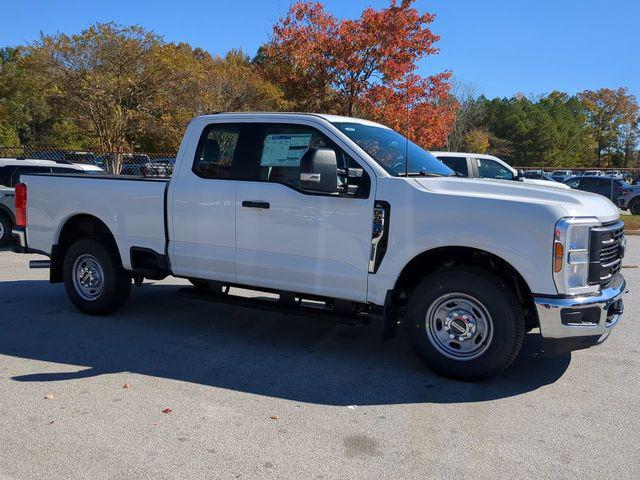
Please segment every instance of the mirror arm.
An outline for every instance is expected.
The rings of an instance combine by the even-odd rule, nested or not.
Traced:
[[[337,172],[339,176],[341,176],[349,178],[359,178],[363,177],[364,173],[364,170],[360,168],[348,168],[346,169],[338,169]]]

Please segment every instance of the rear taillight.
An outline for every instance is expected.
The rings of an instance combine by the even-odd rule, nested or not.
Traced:
[[[25,183],[20,183],[15,185],[15,212],[16,226],[19,227],[26,228],[27,196],[27,187]]]

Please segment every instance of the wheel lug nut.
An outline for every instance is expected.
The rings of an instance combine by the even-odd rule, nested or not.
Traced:
[[[456,338],[455,337],[455,335],[451,334],[448,336],[452,339]]]

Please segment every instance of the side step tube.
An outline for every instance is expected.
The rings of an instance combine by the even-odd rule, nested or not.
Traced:
[[[29,268],[34,269],[46,269],[50,268],[51,264],[51,260],[30,260],[29,263]]]

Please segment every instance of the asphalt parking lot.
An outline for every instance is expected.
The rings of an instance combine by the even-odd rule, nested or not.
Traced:
[[[134,289],[130,303],[114,317],[91,318],[74,311],[61,285],[48,284],[46,270],[28,270],[26,256],[0,251],[0,479],[25,479],[322,478],[327,479],[408,478],[639,478],[640,472],[639,440],[640,420],[640,295],[640,237],[630,237],[625,272],[631,292],[626,297],[626,315],[605,345],[555,358],[538,358],[528,348],[504,375],[487,383],[469,384],[441,379],[422,367],[401,336],[381,344],[377,328],[341,324],[202,301],[178,294],[186,282],[173,278]]]

